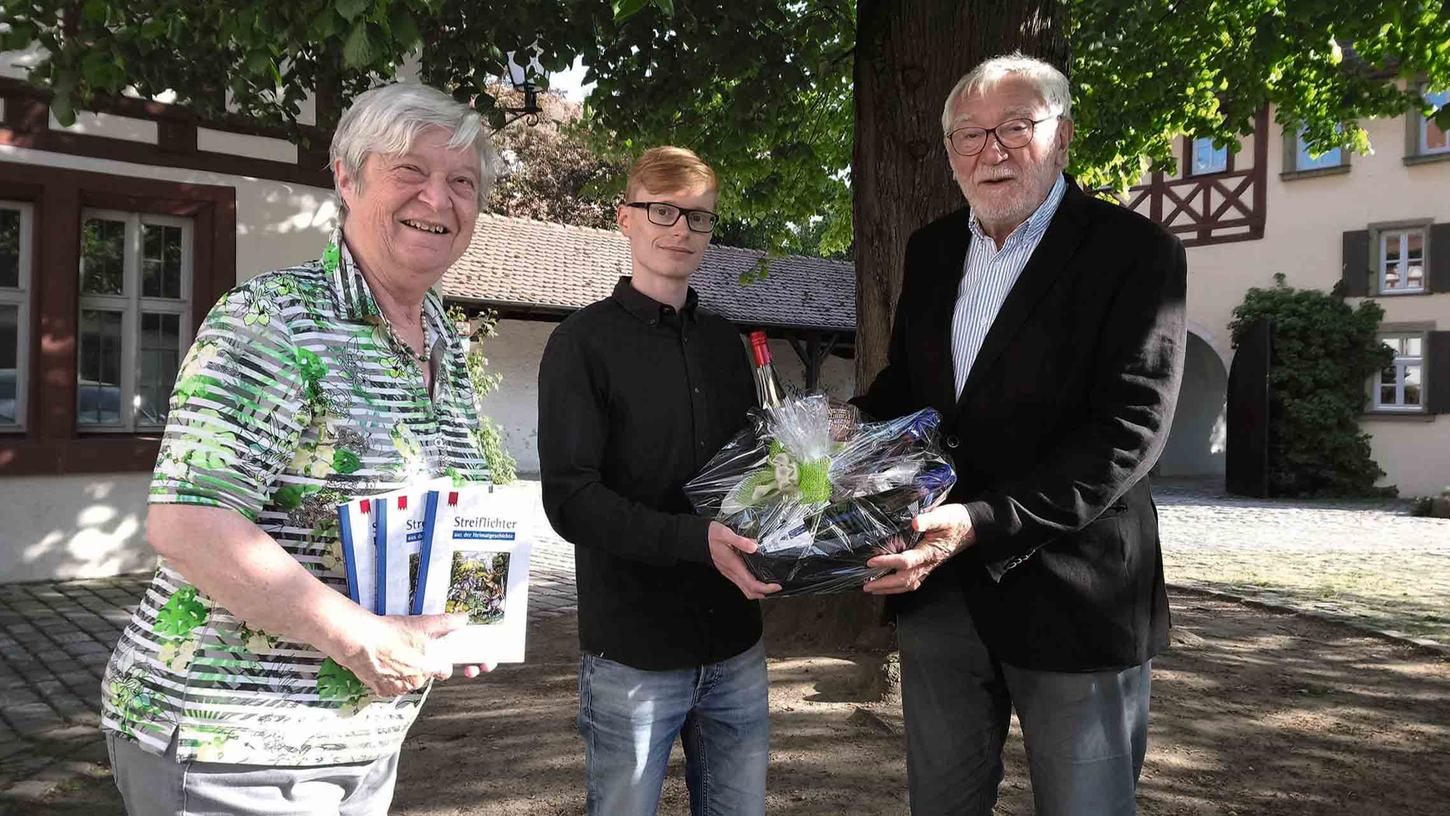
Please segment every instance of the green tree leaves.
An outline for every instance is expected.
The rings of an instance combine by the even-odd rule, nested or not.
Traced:
[[[357,21],[358,17],[372,5],[372,0],[337,0],[333,5],[334,9],[341,18],[350,23]]]
[[[840,252],[850,244],[856,3],[851,0],[560,0],[550,3],[479,4],[470,0],[299,0],[241,5],[215,0],[85,0],[77,11],[71,0],[0,0],[10,31],[3,36],[7,49],[34,42],[49,54],[30,77],[56,92],[52,110],[64,125],[94,96],[133,86],[144,96],[171,90],[204,116],[223,116],[228,98],[237,113],[265,123],[294,127],[308,93],[325,85],[344,99],[395,75],[405,60],[421,57],[423,79],[475,104],[496,128],[508,118],[489,83],[506,74],[505,54],[530,48],[550,71],[582,57],[594,89],[583,119],[603,159],[616,160],[660,142],[689,146],[714,165],[726,181],[719,207],[729,218],[764,229],[764,245],[783,253],[804,226],[822,215],[830,226],[820,237],[821,252]],[[1151,166],[1166,167],[1175,135],[1206,136],[1235,147],[1263,105],[1275,105],[1279,123],[1303,130],[1312,150],[1370,148],[1357,119],[1429,111],[1420,87],[1450,88],[1450,20],[1441,3],[1412,0],[1348,3],[1330,0],[1070,0],[1068,17],[1077,129],[1072,168],[1087,185],[1130,186]],[[879,65],[870,70],[904,73],[905,66]],[[1437,120],[1450,127],[1450,107]]]
[[[674,13],[674,0],[611,0],[615,22],[620,23],[624,21],[650,6],[658,8],[665,17],[672,17]]]
[[[369,38],[368,27],[365,23],[353,26],[344,46],[343,53],[347,66],[355,69],[369,66],[373,56],[373,46]]]
[[[1121,0],[1073,0],[1069,17],[1078,140],[1073,145],[1073,166],[1087,184],[1128,187],[1143,174],[1142,157],[1158,168],[1168,168],[1174,135],[1206,136],[1237,148],[1237,137],[1251,132],[1254,114],[1265,104],[1275,105],[1277,121],[1290,128],[1303,127],[1311,149],[1349,148],[1364,153],[1370,146],[1356,119],[1398,115],[1423,105],[1417,84],[1422,76],[1433,87],[1450,87],[1450,15],[1436,14],[1433,4],[1413,0],[1384,3],[1347,3],[1323,0],[1289,3],[1278,0],[1151,0],[1129,3]]]
[[[1369,436],[1360,430],[1359,421],[1369,377],[1393,361],[1393,355],[1376,334],[1384,312],[1373,300],[1364,300],[1352,309],[1341,297],[1315,290],[1299,290],[1286,286],[1280,273],[1273,288],[1251,288],[1235,311],[1230,327],[1235,347],[1251,325],[1263,318],[1274,321],[1274,361],[1270,376],[1270,487],[1272,494],[1287,496],[1371,496],[1383,493],[1373,485],[1383,474],[1371,457]]]

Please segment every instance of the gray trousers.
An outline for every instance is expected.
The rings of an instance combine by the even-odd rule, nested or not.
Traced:
[[[130,816],[386,816],[396,781],[398,752],[368,762],[328,766],[286,767],[199,762],[177,762],[175,736],[166,756],[156,756],[108,730],[106,738],[114,778]]]
[[[1067,673],[1023,669],[996,662],[976,632],[958,580],[944,570],[927,581],[907,608],[898,613],[898,636],[902,665],[902,691],[908,747],[908,784],[912,816],[991,816],[1003,774],[1002,753],[1013,707],[1017,710],[1026,746],[1036,813],[1040,816],[1130,816],[1136,812],[1135,798],[1137,782],[1146,751],[1151,661],[1122,671]]]

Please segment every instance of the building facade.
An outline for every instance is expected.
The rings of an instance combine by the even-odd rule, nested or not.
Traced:
[[[103,101],[65,128],[50,115],[47,96],[22,82],[13,55],[0,55],[0,578],[2,582],[108,575],[151,568],[154,556],[144,541],[146,494],[177,368],[206,312],[222,293],[251,276],[317,258],[338,215],[326,161],[327,134],[304,127],[312,148],[299,150],[283,133],[237,124],[199,123],[187,109],[132,97]],[[525,473],[537,470],[537,366],[544,342],[557,321],[579,306],[603,296],[629,268],[627,244],[618,234],[483,215],[472,255],[442,285],[448,302],[499,309],[503,320],[486,350],[504,383],[485,403]],[[738,282],[760,253],[712,247],[698,281],[707,305],[748,326],[768,329],[786,379],[801,383],[809,376],[841,397],[850,395],[850,362],[830,354],[854,337],[854,280],[850,263],[781,258],[771,283],[746,290]]]
[[[22,82],[26,64],[38,55],[0,53],[0,581],[105,575],[150,568],[153,558],[143,540],[145,496],[177,366],[206,311],[224,291],[252,275],[319,256],[336,214],[322,138],[319,147],[302,151],[280,132],[238,124],[201,123],[185,108],[130,97],[103,101],[65,128],[51,116],[47,95]]]
[[[1174,230],[1189,247],[1188,313],[1190,333],[1184,384],[1172,436],[1158,469],[1164,475],[1222,475],[1226,440],[1224,394],[1234,353],[1228,332],[1233,310],[1250,287],[1272,287],[1278,272],[1295,288],[1330,291],[1338,284],[1353,303],[1372,297],[1383,309],[1382,338],[1397,351],[1395,363],[1366,387],[1367,403],[1360,425],[1371,436],[1372,454],[1385,474],[1380,484],[1397,486],[1401,496],[1437,495],[1450,481],[1450,300],[1450,141],[1444,131],[1418,113],[1363,122],[1374,151],[1363,156],[1341,151],[1312,156],[1297,132],[1288,132],[1265,110],[1236,155],[1203,139],[1180,139],[1176,172],[1151,176],[1130,192],[1129,205]],[[1440,106],[1450,102],[1450,92],[1430,95]]]

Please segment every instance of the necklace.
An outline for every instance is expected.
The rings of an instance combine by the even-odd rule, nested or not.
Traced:
[[[390,326],[395,342],[406,350],[409,357],[422,364],[427,365],[431,360],[431,349],[428,344],[428,335],[424,317],[420,312],[417,328],[422,330],[424,347],[423,351],[416,350],[411,343],[403,339],[396,326]]]

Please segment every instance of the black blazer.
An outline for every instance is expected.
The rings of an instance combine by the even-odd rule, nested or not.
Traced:
[[[943,414],[942,436],[958,472],[958,483],[947,501],[965,503],[976,531],[976,544],[935,571],[928,581],[945,580],[944,571],[962,582],[975,625],[996,659],[1025,668],[1061,671],[1103,670],[1141,664],[1167,644],[1169,621],[1156,514],[1146,476],[1167,440],[1184,361],[1186,260],[1182,243],[1152,222],[1115,204],[1088,197],[1072,181],[1044,235],[992,325],[959,398],[955,395],[950,323],[971,238],[966,208],[919,229],[909,241],[886,367],[856,403],[870,415],[890,418],[931,405]],[[909,593],[895,601],[898,611],[913,604]]]

